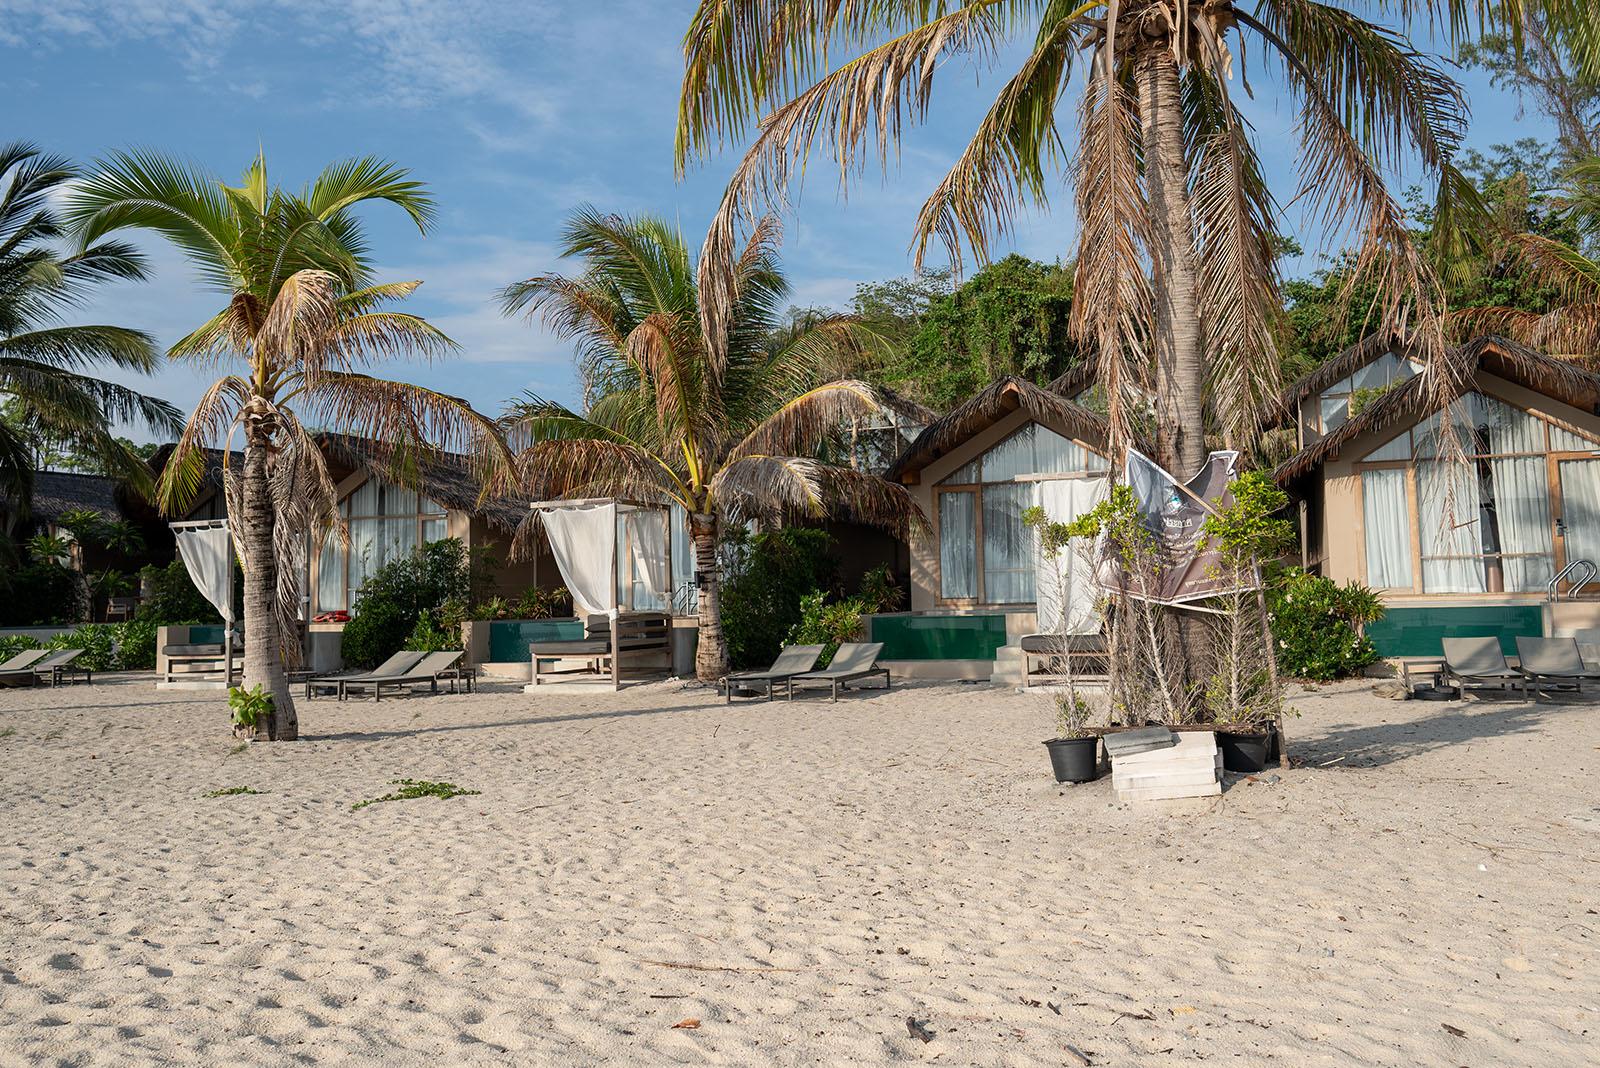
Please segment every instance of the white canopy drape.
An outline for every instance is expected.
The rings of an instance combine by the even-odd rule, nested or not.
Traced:
[[[190,526],[174,524],[173,531],[178,551],[197,590],[218,610],[226,624],[231,626],[235,621],[232,599],[232,545],[229,530],[225,523]]]
[[[539,506],[555,560],[578,611],[587,614],[614,614],[617,608],[615,573],[617,505],[613,502],[575,504],[555,504]]]
[[[1036,595],[1039,633],[1085,634],[1098,632],[1100,623],[1095,607],[1098,590],[1093,578],[1093,563],[1089,555],[1091,547],[1077,538],[1052,557],[1038,549]],[[1052,522],[1068,523],[1092,509],[1106,496],[1105,478],[1045,479],[1037,483],[1037,501]]]

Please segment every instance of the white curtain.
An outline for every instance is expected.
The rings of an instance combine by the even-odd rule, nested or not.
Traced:
[[[226,624],[231,625],[235,620],[232,601],[232,576],[233,564],[231,540],[228,528],[224,525],[174,529],[174,536],[179,554],[191,579],[199,592],[218,610]]]
[[[1423,567],[1423,590],[1429,593],[1485,593],[1485,581],[1482,557],[1480,486],[1474,464],[1446,461],[1431,461],[1417,464]]]
[[[666,525],[667,512],[657,509],[630,509],[622,513],[622,523],[628,545],[632,572],[630,581],[635,590],[632,606],[636,609],[648,608],[655,609],[664,608],[669,590],[669,568]]]
[[[1362,473],[1363,507],[1366,553],[1366,581],[1369,586],[1380,589],[1411,589],[1413,585],[1409,506],[1406,489],[1406,471],[1402,469],[1368,470]]]
[[[614,613],[617,607],[614,565],[616,554],[616,507],[614,503],[577,506],[552,506],[542,509],[542,518],[558,568],[578,610],[582,613]]]
[[[1568,562],[1585,558],[1600,565],[1600,460],[1560,461],[1559,466],[1564,514],[1562,518],[1565,528],[1565,557]]]
[[[1542,590],[1553,573],[1553,544],[1549,509],[1547,468],[1544,456],[1494,458],[1489,460],[1501,552],[1505,592],[1528,592]]]
[[[1035,601],[1034,555],[1036,539],[1022,521],[1022,514],[1033,502],[1033,489],[1030,483],[985,484],[982,491],[984,582],[983,597],[987,603],[1019,604]]]
[[[1100,622],[1096,609],[1097,589],[1093,579],[1092,544],[1082,539],[1074,539],[1052,558],[1039,550],[1037,562],[1037,608],[1039,633],[1085,634],[1099,631]],[[1051,521],[1066,523],[1089,511],[1105,497],[1107,480],[1097,478],[1044,480],[1036,483],[1036,501]]]
[[[941,585],[941,597],[948,599],[969,599],[977,596],[976,566],[976,518],[975,505],[977,494],[973,492],[946,492],[938,494]]]

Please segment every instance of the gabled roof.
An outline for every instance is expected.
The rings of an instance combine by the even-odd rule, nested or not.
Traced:
[[[493,525],[512,532],[528,517],[530,498],[520,496],[491,499],[480,503],[480,482],[468,456],[430,449],[405,467],[405,476],[399,481],[414,485],[419,492],[449,509],[483,516]],[[343,434],[323,433],[317,439],[329,464],[330,473],[337,483],[359,468],[390,479],[395,478],[389,450],[368,439]]]
[[[1035,420],[1047,422],[1063,428],[1072,436],[1091,444],[1104,444],[1110,431],[1105,416],[1068,400],[1053,388],[1041,387],[1018,377],[1006,377],[997,381],[924,429],[886,472],[885,478],[909,484],[915,483],[919,472],[931,463],[1015,411],[1022,410]]]
[[[1600,414],[1600,376],[1500,336],[1484,335],[1448,351],[1448,357],[1455,365],[1456,396],[1473,389],[1473,374],[1479,369],[1584,411]],[[1274,479],[1283,486],[1305,477],[1327,461],[1335,458],[1349,442],[1363,435],[1398,424],[1409,425],[1422,420],[1444,405],[1437,396],[1430,406],[1426,383],[1428,376],[1423,373],[1391,389],[1365,407],[1359,414],[1283,463],[1274,472]],[[1342,375],[1327,380],[1337,382]]]
[[[47,470],[33,472],[34,485],[31,506],[31,518],[36,521],[54,522],[66,513],[77,510],[89,510],[112,522],[125,518],[119,503],[117,481],[98,475]]]
[[[1372,334],[1363,338],[1286,388],[1280,396],[1280,409],[1285,412],[1291,412],[1308,397],[1321,393],[1387,353],[1405,354],[1408,347],[1394,334]]]

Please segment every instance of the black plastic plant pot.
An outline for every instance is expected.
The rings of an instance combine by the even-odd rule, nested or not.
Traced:
[[[1271,736],[1269,732],[1251,733],[1240,733],[1217,731],[1216,738],[1222,754],[1224,770],[1248,774],[1265,770]]]
[[[1044,742],[1049,752],[1055,780],[1062,783],[1070,782],[1079,783],[1094,781],[1098,776],[1098,750],[1099,740],[1096,736],[1087,738],[1053,739]]]

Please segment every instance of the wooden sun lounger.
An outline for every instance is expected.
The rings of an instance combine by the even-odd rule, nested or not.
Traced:
[[[373,702],[378,702],[385,687],[403,689],[424,683],[429,684],[432,693],[437,694],[439,682],[443,679],[449,679],[454,693],[456,680],[461,675],[456,665],[464,655],[464,650],[425,653],[410,670],[384,675],[375,672],[363,677],[339,679],[339,700],[346,700],[352,690],[371,689]]]
[[[19,652],[0,665],[0,674],[30,670],[35,663],[48,655],[51,650],[43,649],[30,649]]]
[[[1538,693],[1541,682],[1549,682],[1555,687],[1570,685],[1581,693],[1583,680],[1600,680],[1600,670],[1589,668],[1583,661],[1575,639],[1568,637],[1530,637],[1518,636],[1516,640],[1520,669]]]
[[[672,619],[666,612],[621,612],[614,618],[593,614],[585,621],[585,635],[583,639],[534,642],[530,644],[530,679],[532,685],[550,684],[553,676],[585,675],[603,678],[608,674],[613,689],[620,689],[624,660],[634,667],[641,660],[660,658],[660,667],[670,674]],[[546,667],[541,662],[581,661],[581,667]]]
[[[831,688],[831,700],[836,702],[841,689],[850,683],[881,675],[885,681],[884,690],[889,689],[891,684],[889,669],[875,664],[883,647],[883,643],[845,643],[840,645],[828,668],[796,675],[787,680],[787,697],[792,700],[796,684],[827,682]]]
[[[341,684],[348,681],[357,681],[378,676],[390,676],[407,672],[416,666],[424,655],[421,651],[401,650],[390,657],[372,671],[341,675],[325,675],[308,677],[305,681],[305,695],[308,700],[314,699],[316,690],[320,688],[333,690],[336,694],[340,692]]]
[[[812,671],[823,649],[822,645],[785,646],[768,670],[750,670],[730,674],[718,681],[725,691],[727,704],[733,703],[734,689],[765,684],[766,700],[773,701],[776,682],[787,682],[795,676]]]
[[[1514,683],[1520,682],[1526,698],[1528,694],[1527,676],[1521,671],[1511,667],[1502,652],[1499,639],[1492,637],[1444,638],[1442,678],[1448,685],[1453,681],[1458,690],[1464,691],[1467,686],[1497,686],[1508,691]]]

